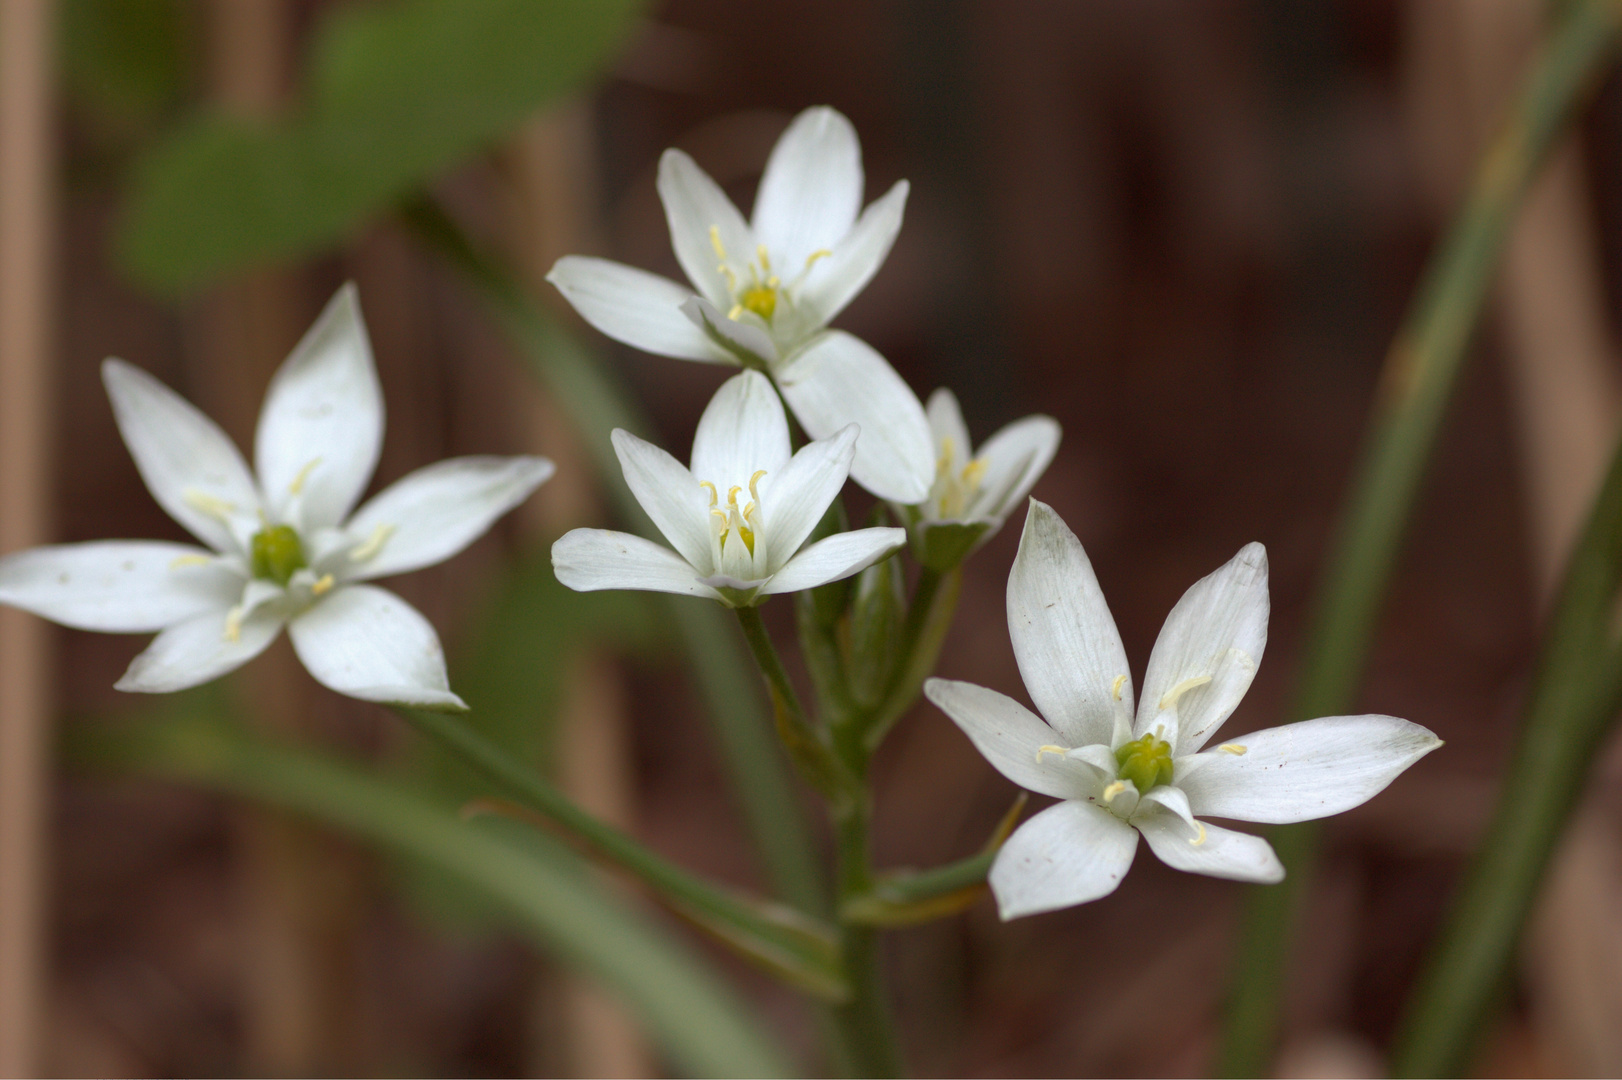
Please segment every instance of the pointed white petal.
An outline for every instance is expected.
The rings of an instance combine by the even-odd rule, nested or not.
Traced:
[[[828,249],[833,253],[812,263],[805,280],[795,292],[797,303],[815,312],[819,321],[825,324],[837,316],[874,276],[887,257],[901,226],[909,190],[908,181],[902,180],[867,208],[851,230]],[[800,272],[801,265],[789,264],[785,280]]]
[[[866,528],[826,537],[801,550],[769,579],[762,591],[768,594],[797,592],[851,576],[896,552],[906,544],[906,531],[898,528]]]
[[[1137,845],[1137,832],[1106,810],[1087,802],[1064,801],[1046,809],[1018,827],[996,857],[988,878],[1003,920],[1059,909],[1098,899],[1114,891],[1130,867]]]
[[[1263,545],[1251,542],[1222,567],[1193,585],[1172,609],[1157,640],[1148,663],[1135,732],[1140,735],[1162,723],[1178,757],[1197,751],[1233,712],[1249,686],[1265,649],[1269,609],[1267,556]],[[1190,687],[1191,681],[1208,677],[1210,681]]]
[[[927,418],[915,395],[884,358],[863,341],[841,331],[826,332],[776,373],[781,391],[809,436],[824,439],[850,423],[859,424],[860,431],[850,477],[876,496],[904,504],[918,503],[926,497],[934,478],[935,454]]]
[[[1288,823],[1325,817],[1353,808],[1383,790],[1393,779],[1442,743],[1430,730],[1402,719],[1378,715],[1315,719],[1250,733],[1231,742],[1232,752],[1218,748],[1178,762],[1175,783],[1186,792],[1196,814],[1267,823]]]
[[[1018,702],[1001,693],[966,682],[931,677],[924,684],[925,695],[958,725],[987,760],[1008,779],[1026,789],[1057,798],[1090,801],[1099,796],[1101,781],[1098,768],[1083,757],[1067,757],[1063,749],[1053,749],[1062,736]],[[1114,776],[1113,755],[1107,766],[1109,775]]]
[[[714,248],[718,238],[734,274],[743,274],[755,254],[755,241],[747,223],[717,184],[682,151],[669,149],[661,156],[656,187],[663,203],[676,257],[682,268],[699,292],[723,311],[733,303],[727,280],[717,267],[724,261]]]
[[[223,608],[193,616],[162,631],[145,650],[135,658],[114,688],[129,692],[162,693],[178,691],[202,684],[239,667],[260,653],[275,639],[283,623],[282,615],[273,608],[263,608],[242,622],[234,636],[227,636],[227,614]]]
[[[768,378],[750,369],[728,379],[718,390],[701,416],[693,441],[691,472],[698,481],[716,484],[721,502],[725,502],[729,485],[747,486],[756,471],[764,469],[769,475],[784,468],[790,459],[790,441],[786,414]],[[740,507],[745,493],[740,492]]]
[[[1192,827],[1180,817],[1164,808],[1134,817],[1133,825],[1142,833],[1157,857],[1175,869],[1226,879],[1267,884],[1282,882],[1286,872],[1270,845],[1262,838],[1205,823],[1197,823]]]
[[[704,575],[714,570],[710,523],[710,493],[687,468],[662,449],[621,429],[614,429],[611,438],[628,486],[654,524],[684,559]],[[719,488],[717,498],[725,496],[725,488]]]
[[[259,418],[255,442],[256,467],[262,492],[273,517],[290,501],[297,487],[302,507],[302,531],[341,523],[366,487],[378,459],[384,428],[383,399],[354,285],[348,284],[340,289],[273,378]]]
[[[1177,785],[1161,784],[1142,794],[1137,814],[1152,814],[1169,813],[1182,820],[1189,830],[1189,834],[1197,837],[1200,823],[1196,821],[1188,797]]]
[[[690,294],[679,308],[680,314],[704,337],[716,354],[719,362],[746,366],[771,365],[776,363],[779,353],[776,344],[766,330],[754,324],[730,318],[706,298]]]
[[[646,590],[721,599],[717,591],[701,582],[695,569],[674,552],[648,540],[626,533],[595,529],[574,529],[555,542],[552,549],[552,560],[557,579],[565,586],[578,591],[613,589]]]
[[[1123,645],[1089,561],[1078,539],[1052,508],[1036,500],[1031,500],[1019,548],[1008,580],[1007,617],[1012,644],[1024,683],[1041,713],[1073,745],[1111,743],[1117,709],[1132,712],[1132,686]]]
[[[339,576],[351,580],[370,579],[410,571],[440,562],[456,554],[484,533],[495,521],[525,499],[554,472],[554,464],[545,458],[477,456],[448,459],[415,471],[369,500],[346,525],[347,532],[365,558],[347,565]],[[381,545],[369,552],[374,539]]]
[[[120,432],[150,493],[170,516],[197,537],[218,551],[238,551],[241,547],[227,519],[238,516],[250,524],[258,519],[259,497],[253,478],[236,447],[214,422],[166,386],[142,370],[113,358],[102,365],[102,374]]]
[[[1029,493],[1051,462],[1057,450],[1061,436],[1060,425],[1050,417],[1035,414],[1013,422],[996,432],[974,456],[986,466],[980,480],[979,494],[968,509],[972,515],[989,517],[1000,523]]]
[[[705,333],[681,312],[682,304],[693,295],[692,290],[662,276],[603,259],[567,255],[559,260],[546,277],[590,325],[613,339],[657,355],[708,362],[731,363],[734,359],[713,345]]]
[[[367,701],[444,710],[466,710],[466,705],[449,689],[443,653],[434,629],[418,611],[393,593],[372,585],[341,586],[289,622],[288,630],[297,655],[314,678],[334,691]]]
[[[845,483],[858,435],[856,425],[850,425],[830,438],[812,441],[800,449],[783,468],[762,478],[759,487],[765,525],[763,534],[770,547],[765,564],[769,573],[780,569],[799,549]]]
[[[946,387],[940,387],[932,393],[926,405],[926,415],[936,451],[944,454],[944,448],[949,444],[952,450],[952,459],[948,467],[960,469],[966,463],[973,449],[968,428],[962,416],[960,405],[954,393]]]
[[[154,631],[209,611],[222,613],[233,604],[243,585],[242,574],[210,552],[193,546],[153,541],[99,541],[86,543],[32,548],[0,559],[0,602],[26,610],[58,623],[79,629],[121,633]]]
[[[864,178],[859,140],[848,118],[827,106],[804,109],[778,139],[766,165],[756,198],[751,225],[757,242],[766,246],[777,261],[771,268],[787,280],[799,273],[806,259],[818,250],[832,250],[853,226],[863,196]]]

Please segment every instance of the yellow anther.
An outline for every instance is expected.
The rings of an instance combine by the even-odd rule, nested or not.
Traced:
[[[777,275],[773,274],[768,276],[765,283],[770,289],[776,290],[781,287],[781,280]]]
[[[242,623],[245,613],[241,604],[233,607],[227,612],[224,633],[225,640],[234,644],[240,641]]]
[[[211,564],[213,560],[211,557],[198,554],[187,554],[176,557],[169,565],[169,569],[173,570],[189,566],[205,566]]]
[[[941,449],[938,461],[938,471],[944,472],[950,469],[952,461],[955,455],[955,442],[949,435],[941,439]]]
[[[289,486],[289,494],[296,496],[300,493],[307,479],[311,473],[321,462],[321,458],[317,457],[305,465],[299,472]]]
[[[1195,824],[1199,834],[1188,842],[1193,846],[1199,846],[1206,842],[1207,836],[1207,832],[1206,828],[1203,824],[1196,821]]]
[[[1124,781],[1117,780],[1105,787],[1102,794],[1102,798],[1106,804],[1112,803],[1113,799],[1118,796],[1126,790],[1126,785]]]
[[[1189,691],[1211,682],[1212,676],[1206,675],[1184,680],[1171,689],[1161,700],[1158,707],[1162,710],[1173,707],[1180,697]]]
[[[710,497],[710,506],[713,508],[718,505],[718,493],[716,487],[712,482],[705,481],[700,483],[699,486],[708,490]]]
[[[744,308],[742,304],[735,304],[729,309],[727,318],[732,321],[737,321],[738,317],[742,314]]]
[[[972,491],[976,491],[987,468],[985,460],[976,458],[966,464],[961,473],[962,483]]]
[[[311,587],[311,594],[317,597],[322,596],[333,588],[335,584],[335,580],[334,575],[328,573],[316,581]]]
[[[1219,748],[1220,751],[1236,756],[1243,756],[1247,751],[1247,747],[1239,744],[1222,744]]]
[[[763,271],[770,272],[770,260],[767,247],[763,244],[758,244],[756,254],[760,266]]]
[[[808,256],[805,263],[805,269],[808,269],[818,260],[825,257],[831,257],[833,253],[828,249],[819,249]]]
[[[201,512],[222,521],[226,521],[238,508],[234,504],[197,489],[187,489],[184,493],[184,500],[188,505]]]
[[[1113,700],[1118,702],[1122,700],[1122,687],[1128,680],[1128,676],[1124,674],[1116,676],[1112,684],[1111,692]]]
[[[373,531],[369,538],[362,544],[351,550],[348,557],[353,562],[365,562],[375,557],[382,549],[395,530],[395,525],[380,524]]]
[[[718,259],[726,260],[726,252],[721,239],[718,225],[712,225],[709,230],[709,235],[712,246]]]
[[[1052,753],[1056,755],[1063,756],[1067,753],[1067,748],[1051,744],[1047,744],[1038,748],[1036,755],[1036,760],[1038,764],[1042,764],[1043,756],[1048,753]]]
[[[767,475],[767,471],[762,469],[754,472],[748,482],[748,488],[752,499],[758,502],[760,498],[758,494],[756,486],[758,483],[759,479]]]
[[[736,499],[739,492],[743,490],[742,485],[734,485],[729,488],[728,495],[728,505],[732,507],[736,507]]]

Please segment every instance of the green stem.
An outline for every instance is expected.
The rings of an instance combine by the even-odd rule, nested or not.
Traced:
[[[890,1016],[880,968],[879,945],[876,928],[845,921],[841,929],[842,955],[852,990],[851,1001],[833,1009],[834,1024],[840,1036],[846,1074],[857,1077],[894,1077],[902,1075],[903,1067]],[[870,806],[865,798],[854,802],[836,821],[836,842],[838,861],[838,896],[840,904],[868,893],[873,886],[869,854]]]
[[[799,768],[804,779],[827,798],[837,814],[844,805],[862,797],[861,784],[854,778],[847,763],[836,757],[822,730],[812,725],[783,666],[757,607],[748,606],[734,609],[747,643],[766,682],[773,705],[778,733],[791,758]]]
[[[1394,1076],[1458,1075],[1468,1068],[1472,1046],[1505,983],[1512,956],[1551,853],[1584,788],[1588,772],[1622,705],[1622,652],[1614,641],[1613,608],[1622,576],[1622,447],[1621,443],[1574,555],[1545,641],[1519,744],[1504,780],[1495,814],[1399,1029],[1392,1066]]]
[[[780,752],[760,722],[759,694],[725,621],[714,605],[667,597],[668,611],[689,659],[757,852],[778,895],[806,911],[826,910],[826,892],[810,836]],[[400,208],[401,218],[414,234],[464,275],[526,359],[568,412],[623,520],[636,531],[649,535],[652,525],[624,483],[607,431],[616,427],[646,434],[652,429],[628,397],[584,346],[541,309],[506,266],[477,248],[440,206],[424,196]]]
[[[1618,6],[1609,0],[1582,0],[1569,5],[1523,86],[1507,123],[1484,157],[1466,203],[1429,267],[1387,358],[1375,414],[1318,597],[1292,717],[1305,718],[1348,712],[1366,664],[1372,633],[1403,532],[1516,208],[1574,109],[1608,62],[1617,36]],[[1272,832],[1274,844],[1294,880],[1290,888],[1255,888],[1247,899],[1218,1070],[1220,1076],[1248,1076],[1268,1074],[1285,984],[1285,956],[1297,898],[1305,893],[1315,842],[1312,826],[1285,826]]]
[[[867,751],[875,750],[893,726],[917,698],[923,683],[933,669],[952,619],[961,587],[962,571],[960,567],[943,574],[928,568],[922,568],[901,632],[897,663],[889,685],[877,708],[859,722],[861,739]]]

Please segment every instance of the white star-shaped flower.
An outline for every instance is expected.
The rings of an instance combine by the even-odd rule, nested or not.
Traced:
[[[809,436],[827,438],[852,422],[862,431],[850,476],[882,499],[917,504],[927,496],[933,462],[928,424],[917,398],[883,357],[859,338],[826,327],[868,282],[883,262],[899,230],[909,187],[903,180],[860,213],[864,179],[859,141],[848,119],[831,108],[817,106],[798,115],[775,145],[760,182],[752,221],[747,222],[718,185],[683,152],[670,148],[661,159],[657,178],[676,256],[692,286],[604,259],[567,255],[547,275],[588,323],[614,339],[658,355],[759,368],[768,371]]]
[[[1051,508],[1033,499],[1006,594],[1010,633],[1023,680],[1042,717],[1000,693],[962,682],[931,679],[925,693],[957,723],[999,772],[1027,789],[1064,800],[1022,823],[999,853],[988,877],[1004,920],[1099,899],[1115,889],[1132,863],[1140,833],[1161,860],[1180,870],[1263,884],[1282,880],[1284,869],[1265,839],[1199,821],[1201,815],[1271,824],[1304,821],[1345,811],[1371,798],[1441,742],[1429,730],[1404,720],[1378,715],[1322,718],[1255,732],[1209,751],[1201,750],[1247,691],[1265,646],[1269,607],[1265,550],[1254,543],[1188,590],[1170,613],[1149,659],[1142,701],[1133,720],[1133,691],[1122,643],[1079,541]]]
[[[558,581],[575,590],[638,589],[708,597],[731,607],[753,606],[772,594],[800,591],[850,576],[896,551],[906,542],[904,529],[866,528],[833,535],[801,548],[847,479],[858,428],[850,424],[831,437],[810,442],[791,456],[787,419],[769,380],[756,371],[745,371],[724,383],[705,410],[695,434],[690,469],[659,448],[622,430],[613,431],[613,442],[630,489],[675,551],[631,534],[595,529],[575,529],[553,544],[553,562]]]
[[[160,632],[116,685],[124,691],[170,692],[201,684],[238,667],[266,648],[286,625],[300,660],[319,682],[341,693],[367,700],[443,709],[466,708],[449,687],[441,647],[428,620],[395,594],[364,582],[436,564],[462,550],[552,474],[552,463],[539,457],[467,457],[443,461],[407,476],[349,514],[370,479],[380,451],[384,421],[381,391],[353,285],[343,287],[277,373],[262,408],[255,438],[257,480],[232,442],[208,417],[147,373],[115,359],[105,361],[102,372],[121,434],[156,502],[208,548],[160,541],[104,541],[34,548],[0,559],[0,600],[70,627],[107,632]]]

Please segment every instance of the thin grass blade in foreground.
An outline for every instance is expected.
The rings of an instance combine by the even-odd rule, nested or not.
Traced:
[[[1529,185],[1576,108],[1612,58],[1622,20],[1622,7],[1606,0],[1577,0],[1567,5],[1515,101],[1510,116],[1481,163],[1467,201],[1426,272],[1386,360],[1375,413],[1317,600],[1300,686],[1290,720],[1350,711],[1395,558],[1440,425],[1515,213]],[[1227,1077],[1266,1075],[1277,1036],[1290,931],[1297,902],[1310,876],[1319,830],[1311,823],[1274,828],[1269,837],[1290,875],[1282,885],[1250,890],[1243,919],[1217,1073]]]

